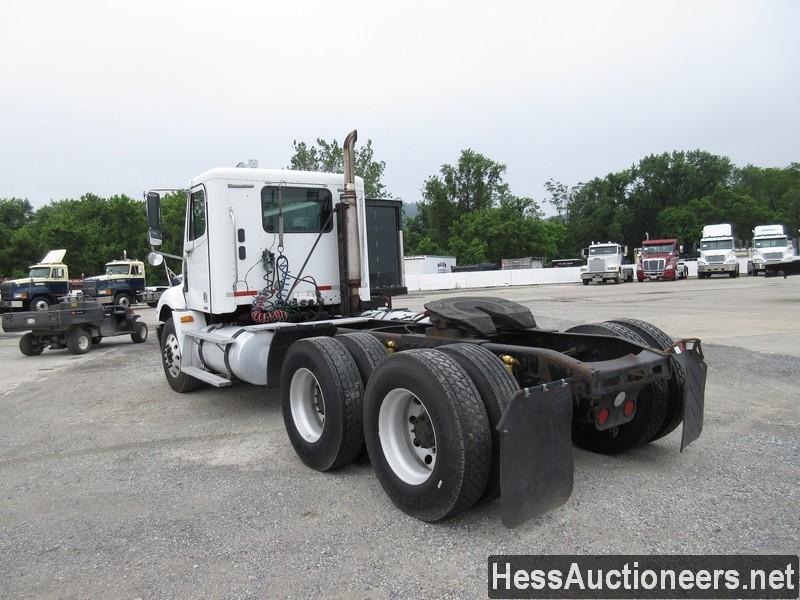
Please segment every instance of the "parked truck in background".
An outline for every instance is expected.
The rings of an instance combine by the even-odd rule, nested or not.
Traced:
[[[677,239],[642,240],[642,246],[640,250],[641,257],[637,263],[637,278],[639,282],[647,280],[657,280],[661,279],[668,280],[686,279],[688,275],[688,267],[680,256],[682,249]]]
[[[139,299],[140,294],[145,290],[145,270],[144,263],[139,260],[130,260],[125,257],[123,259],[109,262],[105,266],[105,274],[86,278],[83,287],[83,296],[104,304],[113,304],[127,308]]]
[[[700,245],[700,254],[698,260],[698,279],[708,278],[715,274],[726,274],[731,278],[739,277],[739,266],[735,250],[735,242],[733,234],[733,226],[729,224],[704,225]]]
[[[587,285],[591,282],[604,283],[611,281],[617,283],[634,281],[634,265],[624,264],[627,253],[627,247],[611,242],[602,243],[592,242],[588,249],[584,249],[583,253],[587,260],[587,265],[581,273],[581,278],[583,285]]]
[[[52,250],[38,263],[30,266],[28,277],[6,281],[0,284],[0,310],[7,311],[46,311],[51,306],[58,303],[60,298],[69,294],[70,290],[70,281],[67,267],[63,262],[66,253],[65,249]]]
[[[756,226],[753,230],[752,254],[748,263],[748,275],[757,275],[765,272],[766,265],[792,260],[796,256],[795,243],[789,236],[787,227],[780,224]]]
[[[279,389],[283,418],[289,441],[302,463],[324,472],[346,466],[366,450],[382,489],[401,510],[429,523],[454,516],[482,499],[502,498],[503,523],[513,527],[566,502],[573,487],[573,443],[601,453],[617,453],[661,438],[683,422],[682,448],[701,435],[706,367],[698,339],[674,339],[648,323],[631,319],[582,325],[563,333],[539,328],[528,308],[507,300],[473,296],[440,299],[427,303],[422,313],[392,308],[384,298],[394,286],[402,294],[402,225],[390,212],[371,222],[362,179],[353,176],[354,131],[344,139],[344,174],[249,168],[213,169],[191,179],[187,193],[187,218],[182,245],[183,283],[164,291],[156,308],[162,362],[166,381],[175,392],[188,393],[204,383],[223,388],[239,382]],[[147,193],[149,241],[156,248],[162,243],[159,191]],[[369,259],[389,239],[380,262]],[[374,289],[379,271],[385,293]],[[147,260],[158,263],[155,251]]]

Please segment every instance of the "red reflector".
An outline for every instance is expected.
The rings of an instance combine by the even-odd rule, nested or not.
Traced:
[[[597,412],[596,419],[598,424],[602,426],[608,421],[609,415],[609,410],[606,408],[602,408]]]
[[[328,291],[332,290],[332,285],[321,285],[317,288],[321,291]]]
[[[238,291],[234,292],[234,296],[236,297],[249,296],[256,296],[258,292],[255,290],[248,290],[246,291]]]
[[[628,400],[625,404],[623,410],[625,417],[631,417],[633,414],[635,410],[635,404],[633,400]]]

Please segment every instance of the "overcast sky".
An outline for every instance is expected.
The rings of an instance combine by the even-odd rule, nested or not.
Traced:
[[[384,181],[392,194],[415,202],[424,179],[469,147],[507,165],[507,178],[514,194],[544,197],[543,183],[550,177],[570,184],[626,168],[648,153],[699,148],[729,156],[738,165],[784,166],[800,158],[800,1],[760,2],[424,2],[335,1],[232,2],[56,1],[4,2],[0,8],[0,197],[27,197],[35,205],[84,193],[140,195],[148,187],[186,185],[189,178],[207,169],[255,157],[263,167],[286,167],[293,139],[338,138],[357,127],[361,141],[372,138],[377,157],[388,163]]]

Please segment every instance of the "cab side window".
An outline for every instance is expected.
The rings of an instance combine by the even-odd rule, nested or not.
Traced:
[[[188,241],[196,240],[205,234],[206,228],[205,197],[204,191],[201,189],[191,193],[190,200],[188,226]]]

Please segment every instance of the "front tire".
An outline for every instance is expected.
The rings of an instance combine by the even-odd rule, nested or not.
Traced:
[[[47,311],[51,305],[50,301],[47,297],[43,296],[37,296],[31,299],[29,306],[31,311]]]
[[[364,444],[362,421],[363,385],[355,362],[341,342],[329,337],[316,337],[296,341],[290,346],[283,363],[281,375],[281,403],[285,427],[295,451],[304,464],[318,471],[327,471],[345,466],[357,458]]]
[[[115,296],[115,305],[123,307],[127,309],[132,305],[132,299],[129,293],[122,292]]]
[[[44,349],[44,344],[30,332],[28,332],[22,336],[19,343],[20,351],[27,356],[36,356],[41,354]]]
[[[87,331],[83,329],[74,329],[67,334],[66,341],[67,347],[71,354],[80,355],[88,353],[92,344],[91,337]]]
[[[143,321],[137,320],[133,326],[133,331],[131,334],[131,338],[134,343],[144,343],[148,336],[148,330],[147,326]]]
[[[198,388],[202,382],[180,371],[182,358],[181,351],[176,332],[173,318],[169,318],[166,322],[163,328],[160,342],[161,346],[162,364],[166,377],[168,383],[173,390],[179,393],[184,393],[192,391]]]
[[[368,452],[378,480],[392,502],[404,512],[423,521],[436,522],[453,516],[474,505],[486,489],[491,467],[492,444],[488,418],[479,393],[469,376],[453,358],[438,350],[420,349],[397,353],[384,360],[374,371],[367,387],[364,402],[364,433]]]

